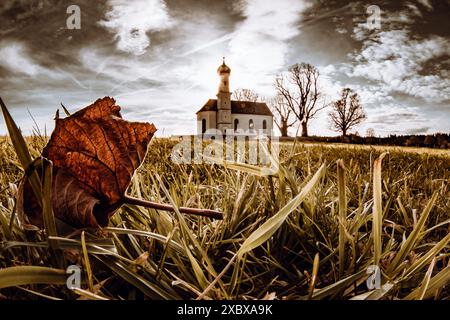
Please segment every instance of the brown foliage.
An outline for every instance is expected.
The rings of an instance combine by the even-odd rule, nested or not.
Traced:
[[[147,123],[131,122],[123,120],[120,111],[120,107],[115,104],[115,100],[109,97],[105,97],[64,119],[57,118],[55,128],[48,143],[44,149],[42,156],[53,162],[52,204],[54,216],[76,227],[99,227],[106,226],[109,219],[124,202],[125,194],[135,170],[140,166],[144,159],[147,151],[147,147],[156,130],[155,125]],[[25,177],[21,184],[21,192],[19,193],[18,206],[29,219],[32,224],[42,226],[42,217],[40,205],[28,181]]]

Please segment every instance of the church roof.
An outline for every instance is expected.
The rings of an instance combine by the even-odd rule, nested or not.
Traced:
[[[272,112],[271,112],[266,103],[262,102],[241,101],[231,100],[231,113],[236,114],[247,114],[262,115],[273,116]],[[201,109],[196,112],[198,113],[208,111],[217,111],[217,99],[209,99]]]

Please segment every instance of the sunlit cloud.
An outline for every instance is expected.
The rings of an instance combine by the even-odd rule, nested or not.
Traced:
[[[260,85],[262,90],[273,84],[273,76],[285,66],[287,55],[290,49],[289,40],[298,35],[300,31],[298,25],[301,20],[301,13],[311,5],[308,1],[288,0],[281,0],[274,3],[269,1],[265,1],[247,0],[249,1],[242,1],[240,6],[238,7],[245,18],[242,22],[238,24],[232,38],[229,43],[230,57],[230,62],[236,71],[234,74],[237,86],[248,87]]]
[[[147,33],[149,32],[162,30],[171,27],[173,23],[169,16],[165,2],[162,0],[137,0],[133,1],[121,0],[107,0],[111,8],[105,15],[105,20],[100,21],[99,24],[105,27],[114,33],[117,40],[117,48],[122,51],[136,55],[140,55],[144,54],[149,46],[151,41]]]
[[[361,134],[370,126],[380,134],[405,133],[423,129],[430,133],[448,130],[450,87],[449,39],[445,32],[448,24],[442,3],[435,0],[414,0],[380,3],[382,14],[381,29],[371,30],[366,29],[366,3],[359,1],[307,1],[293,0],[267,1],[245,0],[225,2],[182,1],[144,0],[129,1],[108,0],[104,6],[93,1],[81,0],[82,30],[64,30],[65,5],[64,0],[53,6],[47,1],[38,11],[25,1],[6,1],[0,5],[0,17],[2,24],[0,47],[0,83],[2,97],[11,108],[20,126],[29,132],[31,128],[27,107],[41,125],[51,130],[55,111],[62,101],[72,112],[105,95],[114,96],[128,119],[153,121],[158,128],[158,135],[187,134],[195,131],[195,113],[209,98],[215,98],[219,81],[216,71],[224,55],[231,71],[230,89],[245,88],[256,90],[261,96],[269,97],[275,94],[273,83],[277,74],[286,73],[291,64],[305,62],[313,63],[320,71],[319,84],[326,103],[338,98],[343,87],[350,87],[359,94],[369,119],[357,129]],[[310,133],[318,135],[338,134],[330,131],[327,109],[310,123]],[[6,132],[0,117],[0,134]],[[61,17],[56,17],[54,11],[61,12]],[[397,117],[397,121],[382,122]]]
[[[23,43],[16,41],[2,41],[0,44],[0,65],[15,74],[23,74],[29,76],[37,76],[39,75],[53,77],[57,77],[59,73],[55,73],[48,69],[42,66],[37,62],[32,59],[26,47]]]
[[[377,36],[376,41],[369,41],[365,42],[362,50],[354,56],[356,63],[349,74],[351,76],[360,76],[365,77],[371,80],[379,81],[390,88],[393,91],[399,91],[410,95],[424,98],[439,102],[450,99],[450,80],[436,75],[426,75],[420,74],[423,64],[431,59],[443,56],[450,52],[450,41],[442,37],[434,36],[426,39],[420,40],[411,39],[408,33],[403,30],[394,30],[392,31],[382,32]]]

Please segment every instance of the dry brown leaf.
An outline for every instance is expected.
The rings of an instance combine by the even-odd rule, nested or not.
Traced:
[[[58,218],[75,227],[102,227],[108,224],[109,219],[124,202],[125,194],[135,170],[140,166],[145,157],[148,145],[156,130],[154,124],[135,122],[130,122],[123,120],[120,111],[120,107],[115,104],[115,100],[109,97],[105,97],[64,119],[57,118],[54,130],[47,145],[44,149],[42,155],[53,162],[52,203],[54,215]],[[43,225],[40,205],[26,177],[22,181],[18,196],[18,211],[22,211],[32,224],[39,226]]]

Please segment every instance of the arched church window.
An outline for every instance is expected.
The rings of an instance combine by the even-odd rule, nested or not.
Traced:
[[[202,133],[203,135],[206,131],[206,119],[202,119]]]
[[[239,121],[240,120],[236,119],[234,121],[234,131],[237,131],[238,127]]]
[[[254,127],[254,124],[253,119],[250,119],[249,122],[249,127],[250,131],[253,131]]]
[[[262,125],[263,130],[266,130],[267,128],[267,121],[265,120],[263,120]]]

